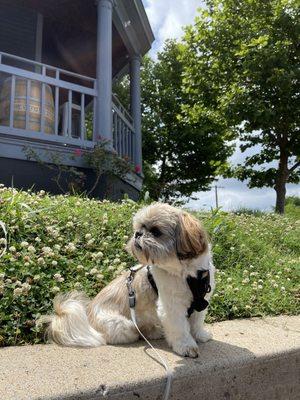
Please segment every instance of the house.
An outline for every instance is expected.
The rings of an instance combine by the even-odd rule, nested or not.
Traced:
[[[141,114],[140,101],[140,72],[141,58],[151,47],[154,37],[141,0],[0,0],[0,182],[22,188],[44,189],[54,193],[61,192],[55,183],[52,169],[45,166],[53,164],[54,156],[59,155],[60,163],[84,171],[87,177],[86,185],[92,185],[93,173],[79,153],[91,151],[98,142],[104,140],[119,156],[127,158],[134,168],[124,179],[114,180],[113,189],[109,196],[116,199],[128,193],[130,197],[137,198],[142,184]],[[122,104],[112,92],[112,84],[126,74],[130,74],[130,104]],[[109,186],[109,178],[103,177],[93,195],[102,197]],[[34,159],[28,157],[28,149],[39,156]],[[68,172],[64,171],[66,183],[68,179]]]

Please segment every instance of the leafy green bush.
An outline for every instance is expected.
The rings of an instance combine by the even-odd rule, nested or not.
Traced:
[[[35,326],[36,318],[51,311],[52,307],[52,300],[56,293],[74,289],[85,291],[89,296],[93,296],[106,284],[135,261],[123,249],[131,233],[131,217],[141,205],[127,199],[119,203],[93,200],[76,196],[50,196],[42,191],[37,194],[1,187],[0,192],[0,218],[7,230],[7,251],[0,259],[0,346],[43,342],[43,335]],[[294,314],[299,313],[299,304],[296,300],[299,281],[296,276],[300,253],[299,240],[300,221],[272,214],[268,214],[258,217],[213,212],[196,214],[202,219],[212,238],[215,261],[217,269],[217,288],[211,304],[208,321],[212,321],[269,314],[273,315],[281,313]],[[5,248],[4,231],[0,236],[0,256]]]

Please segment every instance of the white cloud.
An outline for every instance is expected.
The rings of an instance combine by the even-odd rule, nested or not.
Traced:
[[[153,55],[162,49],[164,41],[169,38],[178,38],[182,36],[183,32],[182,27],[193,23],[198,8],[200,8],[202,4],[202,0],[165,0],[161,1],[157,0],[143,0],[146,11],[156,39],[151,52]]]
[[[275,190],[271,188],[263,188],[259,189],[257,188],[249,189],[245,182],[241,182],[235,179],[220,179],[217,183],[217,185],[223,187],[218,190],[219,207],[220,205],[224,211],[235,210],[241,208],[256,209],[270,211],[275,205]],[[194,195],[198,200],[190,200],[187,204],[188,207],[195,210],[202,209],[210,209],[211,207],[215,207],[215,190],[213,189],[207,192],[199,192]],[[300,189],[299,185],[287,184],[287,196],[293,195],[300,196]]]

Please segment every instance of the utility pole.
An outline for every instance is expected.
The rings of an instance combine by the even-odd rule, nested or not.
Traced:
[[[219,208],[218,195],[218,189],[221,189],[225,187],[214,185],[215,192],[215,196],[216,208]]]

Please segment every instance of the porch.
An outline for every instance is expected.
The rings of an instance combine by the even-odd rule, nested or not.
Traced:
[[[9,137],[15,137],[27,141],[44,143],[50,146],[54,144],[90,150],[102,139],[111,140],[111,145],[120,157],[126,158],[134,164],[137,162],[135,130],[132,117],[116,96],[112,94],[111,105],[111,118],[112,122],[111,135],[100,136],[95,128],[96,122],[97,90],[96,79],[6,53],[0,52],[0,79],[2,89],[0,93],[0,134]],[[18,67],[12,66],[18,63]]]
[[[79,149],[92,150],[98,142],[105,142],[109,151],[113,151],[130,162],[136,171],[136,189],[140,190],[142,178],[142,169],[140,75],[141,58],[150,48],[154,38],[141,0],[50,0],[46,2],[41,0],[0,0],[0,162],[2,169],[0,180],[7,182],[14,177],[14,183],[26,159],[23,147],[31,147],[47,162],[47,152],[59,152],[65,164],[81,168],[87,168],[81,156],[74,159],[68,156]],[[130,76],[130,104],[123,105],[112,92],[112,85],[126,74]],[[27,187],[35,184],[34,178],[35,174],[29,167],[32,177],[27,180]],[[5,166],[17,165],[19,166],[7,171]]]

